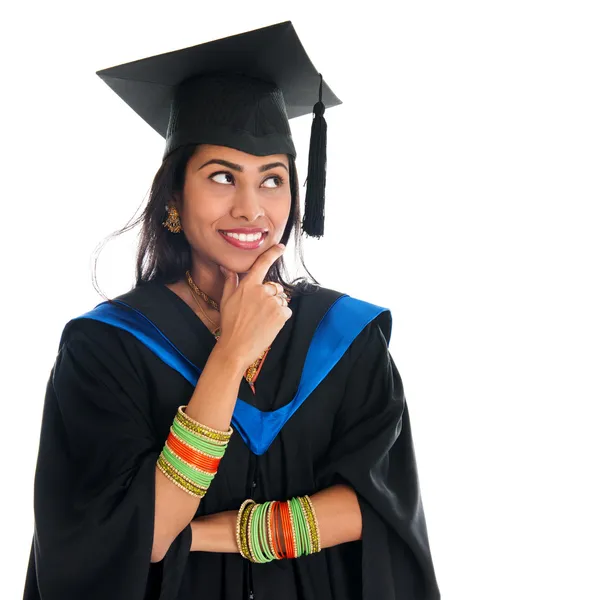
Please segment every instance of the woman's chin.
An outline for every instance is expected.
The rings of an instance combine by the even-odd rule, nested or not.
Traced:
[[[231,256],[223,256],[220,263],[225,268],[240,274],[245,274],[250,271],[250,270],[258,258],[266,249],[250,253],[246,256],[233,257]]]
[[[223,267],[238,274],[239,275],[243,275],[248,273],[252,267],[256,259],[255,257],[253,260],[246,259],[244,260],[225,260],[220,263]]]

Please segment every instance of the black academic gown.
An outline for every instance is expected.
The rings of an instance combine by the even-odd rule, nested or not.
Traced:
[[[128,332],[91,319],[73,319],[64,328],[56,361],[47,386],[34,491],[35,529],[23,600],[239,600],[252,597],[256,600],[426,600],[439,598],[421,499],[408,411],[402,381],[387,348],[392,320],[387,310],[364,328],[332,370],[295,413],[263,455],[255,456],[235,431],[208,494],[200,504],[197,516],[236,509],[249,496],[260,502],[311,494],[342,481],[356,489],[363,517],[363,540],[330,548],[309,556],[254,566],[237,554],[190,552],[191,532],[189,525],[176,539],[162,562],[150,564],[153,533],[155,466],[178,406],[188,403],[194,387]],[[278,409],[294,397],[313,332],[339,293],[321,287],[316,293],[291,299],[292,315],[276,338],[258,377],[255,396],[245,380],[240,381],[239,398],[264,411]],[[150,281],[117,298],[145,313],[190,361],[202,368],[216,342],[211,333],[183,300],[161,283]]]

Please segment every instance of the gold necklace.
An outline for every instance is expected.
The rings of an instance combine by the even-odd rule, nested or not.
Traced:
[[[195,293],[195,291],[190,285],[191,294],[195,302],[202,313],[210,323],[211,323],[217,328],[210,332],[216,337],[217,341],[221,333],[219,324],[214,321],[205,311],[203,307]]]
[[[208,304],[213,307],[216,311],[220,312],[220,308],[218,303],[207,295],[206,293],[199,289],[193,280],[191,274],[189,270],[186,271],[186,276],[188,283],[193,290]]]

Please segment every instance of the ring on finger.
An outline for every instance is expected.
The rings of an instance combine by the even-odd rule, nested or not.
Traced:
[[[288,295],[284,292],[281,293],[276,296],[282,300],[282,306],[287,306],[289,303],[290,299]]]
[[[265,287],[266,285],[270,285],[275,288],[275,292],[273,295],[275,296],[279,295],[283,293],[283,287],[282,285],[275,282],[270,281],[265,283]]]
[[[285,307],[288,305],[289,300],[286,294],[285,293],[281,293],[276,296],[280,301],[282,306]]]

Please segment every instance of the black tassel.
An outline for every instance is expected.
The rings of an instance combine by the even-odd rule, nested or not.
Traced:
[[[307,186],[305,197],[305,208],[302,229],[308,236],[320,238],[324,233],[324,215],[326,172],[326,154],[327,124],[324,118],[325,106],[322,101],[322,75],[320,75],[319,100],[313,107],[313,117],[310,142],[308,170],[307,178],[304,185]]]

